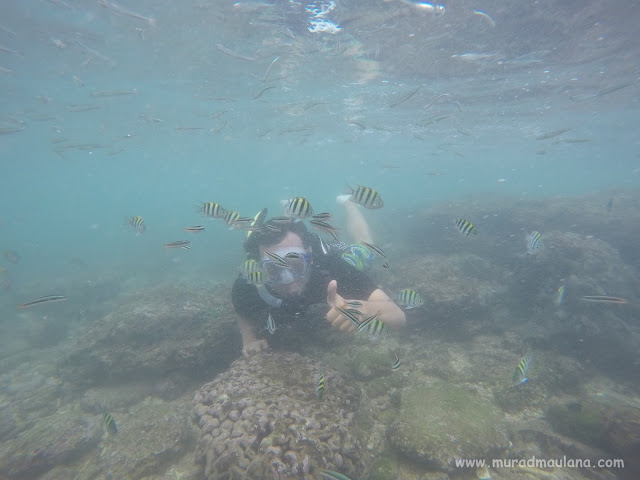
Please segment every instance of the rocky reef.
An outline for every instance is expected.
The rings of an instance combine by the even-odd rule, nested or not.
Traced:
[[[51,469],[57,465],[76,460],[96,446],[102,436],[103,430],[99,417],[84,415],[79,412],[62,412],[40,419],[34,427],[19,434],[13,442],[4,442],[0,448],[0,465],[7,476],[14,478],[33,478]]]
[[[201,431],[196,452],[196,460],[203,465],[205,478],[209,480],[238,480],[247,478],[274,479],[315,479],[314,473],[320,468],[332,469],[357,478],[365,478],[367,468],[355,425],[355,415],[360,403],[360,390],[337,371],[328,369],[323,364],[297,354],[275,353],[236,361],[229,370],[203,386],[194,398],[193,419]],[[321,400],[316,395],[318,376],[322,371],[325,376],[326,392]]]
[[[226,367],[238,354],[241,349],[240,337],[236,328],[227,288],[216,287],[211,290],[163,286],[130,294],[110,313],[98,321],[76,340],[60,363],[62,376],[75,383],[101,384],[137,378],[160,378],[173,373],[187,374],[193,377],[209,375]]]
[[[455,460],[459,458],[471,458],[488,459],[500,456],[508,447],[509,442],[504,415],[490,402],[479,397],[476,393],[445,382],[437,382],[432,384],[418,386],[403,392],[396,420],[390,426],[387,432],[391,445],[401,453],[414,461],[423,463],[432,469],[450,472],[456,471]]]
[[[90,304],[61,303],[46,324],[44,310],[19,311],[14,322],[5,321],[0,327],[0,480],[103,480],[107,479],[182,480],[288,479],[319,480],[322,467],[362,480],[470,480],[478,475],[473,469],[455,467],[456,458],[517,460],[542,459],[624,459],[625,469],[574,468],[492,467],[489,472],[494,480],[636,480],[640,471],[640,373],[640,328],[637,321],[640,286],[636,240],[640,232],[640,214],[633,196],[618,194],[610,212],[605,209],[608,197],[511,202],[475,202],[463,205],[441,205],[412,219],[414,242],[387,249],[391,268],[374,267],[370,274],[390,294],[407,287],[418,290],[426,305],[407,311],[407,328],[373,336],[361,333],[345,334],[329,328],[323,318],[327,305],[316,305],[278,335],[268,335],[272,353],[238,361],[242,347],[229,297],[230,283],[210,287],[162,286],[105,289],[105,296],[88,296]],[[462,237],[451,228],[451,217],[460,214],[461,208],[478,229],[477,237]],[[522,356],[535,354],[527,382],[514,387],[511,376]],[[534,255],[524,254],[524,235],[535,228],[543,234],[545,248]],[[590,303],[581,296],[604,294],[626,298],[628,303]],[[106,432],[102,416],[108,410],[119,427],[116,435]],[[317,376],[324,371],[326,390],[322,400],[316,396]],[[562,304],[553,301],[559,284],[566,286]],[[392,369],[396,354],[402,360],[399,369]]]

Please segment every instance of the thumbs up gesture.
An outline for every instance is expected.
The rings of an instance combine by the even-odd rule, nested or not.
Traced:
[[[353,322],[342,314],[336,307],[340,307],[344,309],[349,308],[344,298],[337,294],[337,280],[333,280],[328,284],[327,291],[327,302],[331,308],[326,316],[327,319],[332,326],[344,332],[351,332],[355,331],[356,327]]]

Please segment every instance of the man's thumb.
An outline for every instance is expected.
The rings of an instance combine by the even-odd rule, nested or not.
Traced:
[[[332,306],[334,306],[337,302],[337,280],[333,280],[329,282],[327,289],[327,303]]]

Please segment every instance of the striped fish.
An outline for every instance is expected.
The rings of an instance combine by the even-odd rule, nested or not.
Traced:
[[[537,231],[533,231],[527,235],[526,239],[527,249],[527,253],[533,255],[540,251],[544,248],[544,244],[542,240],[541,234]]]
[[[329,253],[331,249],[330,245],[322,239],[323,238],[318,237],[320,242],[321,249],[324,255],[330,254]]]
[[[399,369],[400,365],[401,365],[401,361],[398,355],[396,354],[394,354],[396,360],[392,367],[392,370],[396,370]]]
[[[359,242],[370,250],[381,256],[386,258],[386,255],[382,249],[374,244],[363,241]]]
[[[420,295],[415,290],[407,288],[402,290],[396,295],[397,303],[400,307],[408,310],[422,306],[424,302]]]
[[[456,220],[455,225],[460,235],[468,237],[468,236],[478,234],[473,224],[469,221],[463,218]]]
[[[553,303],[556,305],[560,305],[563,303],[565,292],[565,285],[560,285],[560,286],[557,290],[554,296]]]
[[[629,303],[627,300],[622,298],[604,295],[587,295],[580,298],[585,301],[600,303],[606,303],[625,304]]]
[[[168,243],[164,244],[165,249],[166,248],[174,248],[191,249],[190,245],[190,241],[186,240],[177,240],[179,241],[175,241]]]
[[[331,213],[323,212],[324,213],[315,214],[311,217],[315,220],[328,221],[333,221]]]
[[[278,265],[284,268],[287,268],[291,266],[283,259],[283,258],[276,254],[265,250],[264,253],[272,260]]]
[[[286,225],[291,223],[292,222],[292,218],[287,216],[276,216],[278,217],[274,217],[269,220],[269,223],[276,225]]]
[[[247,239],[249,239],[253,231],[257,231],[261,227],[265,220],[268,212],[268,208],[263,208],[259,213],[255,215],[253,220],[249,227],[251,227],[247,233]]]
[[[67,300],[67,296],[57,295],[50,295],[48,296],[40,297],[38,299],[21,304],[18,308],[25,308],[37,305]]]
[[[226,210],[217,203],[215,202],[206,202],[201,204],[200,211],[209,217],[216,218],[224,218],[226,214]]]
[[[245,275],[259,270],[259,263],[254,259],[248,259],[243,262],[242,270]]]
[[[184,227],[183,230],[187,232],[197,233],[205,230],[205,226],[195,225],[194,226]]]
[[[239,217],[232,221],[231,228],[239,230],[248,230],[253,231],[259,229],[259,227],[254,227],[252,226],[254,219],[250,217]]]
[[[352,196],[348,199],[368,209],[377,209],[382,208],[384,204],[378,192],[372,188],[360,185],[355,190],[347,184],[347,193]]]
[[[246,279],[248,283],[256,285],[262,285],[263,283],[263,276],[261,271],[257,270],[249,273],[246,275]]]
[[[295,197],[288,200],[283,201],[284,205],[285,215],[291,217],[302,219],[309,217],[313,215],[313,209],[311,206],[309,201],[304,197]]]
[[[514,371],[512,378],[512,382],[514,386],[520,385],[528,381],[528,371],[530,367],[533,360],[533,355],[528,355],[523,357]]]
[[[376,314],[362,321],[357,327],[357,331],[365,331],[368,333],[373,335],[380,334],[384,331],[385,327],[384,323],[378,318],[381,312],[377,312]]]
[[[273,335],[274,334],[276,330],[276,326],[271,314],[272,313],[269,313],[267,321],[267,329],[269,333]]]
[[[325,383],[324,374],[323,372],[319,374],[316,392],[317,398],[321,401],[323,397],[325,392]]]
[[[309,222],[314,228],[330,235],[336,242],[339,241],[338,229],[325,221],[313,219],[309,221]]]
[[[234,210],[228,210],[224,216],[224,222],[226,225],[233,226],[234,222],[240,218],[240,213]]]
[[[140,234],[144,233],[146,230],[146,226],[142,217],[138,216],[133,216],[129,219],[128,223],[130,226]]]
[[[110,413],[106,412],[104,412],[103,418],[108,432],[113,435],[116,435],[118,431],[115,420],[113,418]]]
[[[329,470],[320,470],[319,472],[322,477],[327,480],[352,480],[351,478],[341,473]]]
[[[359,321],[355,312],[353,309],[345,309],[341,307],[337,306],[336,307],[336,308],[339,312],[350,320],[358,327],[360,326],[361,322]]]

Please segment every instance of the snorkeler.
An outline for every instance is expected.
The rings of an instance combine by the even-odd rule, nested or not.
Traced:
[[[258,338],[257,329],[273,331],[277,324],[286,324],[313,304],[325,302],[331,307],[325,317],[332,326],[344,332],[356,331],[357,324],[342,313],[350,309],[350,304],[357,303],[361,319],[375,316],[390,328],[403,327],[406,322],[405,313],[381,289],[377,288],[364,272],[343,260],[341,254],[345,248],[327,249],[318,235],[308,231],[303,221],[293,221],[284,224],[270,220],[263,224],[260,230],[252,233],[244,244],[249,258],[255,260],[260,266],[259,281],[252,281],[242,276],[235,281],[232,291],[232,301],[237,314],[243,342],[243,355],[247,356],[266,350],[268,346],[267,340]],[[342,202],[346,209],[348,230],[354,241],[371,243],[371,236],[367,225],[354,202]]]

